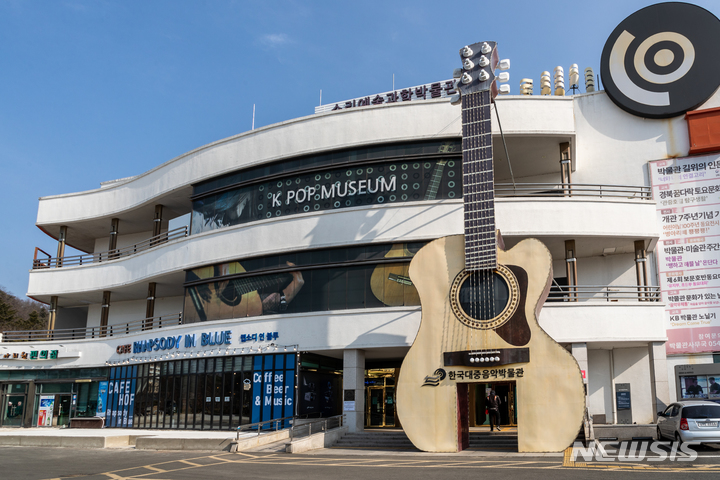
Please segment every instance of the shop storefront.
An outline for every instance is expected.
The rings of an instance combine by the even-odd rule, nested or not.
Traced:
[[[294,415],[297,378],[297,353],[188,359],[121,366],[110,368],[106,395],[98,400],[105,405],[105,427],[153,429],[234,429],[241,425]]]
[[[25,371],[19,370],[0,372],[0,402],[1,408],[0,427],[63,427],[68,425],[71,418],[97,416],[98,391],[102,382],[107,379],[108,368],[82,368],[76,369]]]
[[[720,403],[720,364],[716,363],[702,364],[679,365],[675,366],[675,380],[677,399],[682,400],[694,399],[714,401]]]

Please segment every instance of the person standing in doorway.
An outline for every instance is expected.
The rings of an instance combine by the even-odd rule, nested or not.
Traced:
[[[486,405],[490,419],[490,431],[496,430],[499,431],[501,430],[499,426],[500,419],[499,408],[501,401],[500,399],[492,389],[486,399]]]

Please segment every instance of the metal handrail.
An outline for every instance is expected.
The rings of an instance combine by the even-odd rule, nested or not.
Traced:
[[[275,427],[271,429],[275,431],[279,430],[278,426],[279,422],[284,422],[286,421],[291,422],[300,417],[297,416],[288,416],[290,417],[285,417],[258,422],[250,424],[246,424],[238,426],[236,430],[236,439],[240,439],[239,438],[241,431],[246,430],[250,431],[257,427],[257,435],[259,436],[262,430],[268,431],[269,430],[265,427],[271,425]]]
[[[547,302],[575,302],[581,300],[585,301],[590,300],[600,300],[611,302],[622,300],[631,300],[657,302],[661,301],[661,291],[659,286],[623,285],[561,285],[554,284],[551,289],[548,296]]]
[[[298,438],[304,436],[309,436],[313,434],[313,425],[320,425],[319,429],[315,427],[315,433],[323,432],[335,428],[341,428],[346,422],[346,414],[323,418],[318,420],[297,425],[294,422],[290,429],[290,441],[292,442],[294,438]],[[304,435],[299,435],[296,431],[301,431],[307,427],[307,433]]]
[[[648,186],[614,185],[567,183],[519,183],[515,184],[501,183],[495,183],[495,197],[516,197],[520,196],[541,197],[587,197],[606,198],[604,197],[652,200],[652,189]]]
[[[60,268],[60,267],[89,264],[118,259],[133,255],[148,250],[157,246],[179,238],[183,238],[188,236],[188,226],[183,226],[161,234],[154,236],[135,244],[128,246],[122,248],[89,254],[59,257],[51,257],[44,252],[50,258],[44,259],[37,259],[38,248],[36,248],[35,256],[32,269]]]
[[[23,341],[45,341],[68,340],[107,337],[130,334],[135,332],[155,329],[165,328],[182,324],[182,313],[173,314],[146,318],[137,320],[122,324],[71,329],[39,330],[9,331],[3,332],[2,339],[3,342]]]
[[[321,428],[315,427],[316,433],[343,426],[345,423],[345,416],[344,414],[326,418],[322,418],[317,420],[298,424],[297,421],[308,417],[313,414],[300,415],[278,418],[250,424],[239,425],[236,430],[236,440],[239,440],[241,431],[251,431],[256,430],[258,436],[264,431],[276,431],[288,428],[290,431],[290,440],[298,437],[311,435],[313,431],[313,425],[320,425]],[[306,435],[298,435],[297,430],[307,429]],[[282,426],[287,422],[291,425],[288,427]]]

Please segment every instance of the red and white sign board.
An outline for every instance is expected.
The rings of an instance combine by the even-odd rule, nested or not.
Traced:
[[[648,162],[654,197],[657,203],[657,216],[662,232],[656,250],[660,284],[663,300],[666,304],[667,353],[676,354],[720,351],[720,154]]]

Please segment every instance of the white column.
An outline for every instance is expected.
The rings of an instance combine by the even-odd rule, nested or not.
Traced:
[[[668,376],[665,342],[650,342],[648,344],[650,368],[652,401],[654,409],[653,414],[654,421],[657,421],[657,412],[665,409],[670,400]]]
[[[571,347],[572,349],[572,354],[578,363],[580,368],[584,372],[583,382],[587,385],[588,373],[588,364],[587,343],[573,343]]]
[[[364,386],[365,372],[365,355],[364,350],[345,350],[343,360],[343,397],[344,413],[346,416],[350,432],[360,432],[364,430],[365,390]]]

